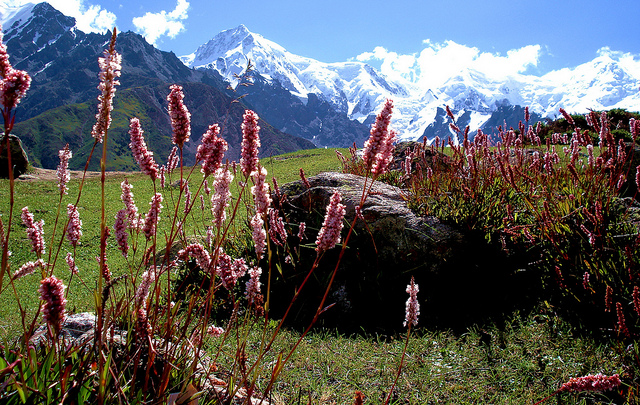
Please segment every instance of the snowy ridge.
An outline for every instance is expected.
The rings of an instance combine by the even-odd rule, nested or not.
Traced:
[[[394,99],[395,107],[392,124],[399,131],[401,139],[417,139],[423,135],[427,127],[435,121],[438,108],[448,105],[459,115],[466,111],[471,113],[470,130],[480,129],[498,107],[506,105],[530,106],[531,111],[546,117],[556,117],[560,106],[572,113],[584,113],[591,109],[624,108],[633,111],[640,111],[640,69],[613,52],[601,51],[599,56],[592,61],[573,68],[567,68],[539,76],[518,74],[496,80],[470,68],[455,72],[437,89],[422,88],[411,82],[394,82],[364,62],[325,63],[292,54],[279,45],[250,31],[242,25],[234,29],[221,32],[190,55],[180,58],[187,66],[199,69],[214,69],[233,84],[237,83],[236,75],[243,73],[250,59],[257,71],[269,80],[277,80],[293,94],[303,99],[310,93],[319,94],[338,111],[363,122],[379,111],[387,98]]]
[[[16,34],[20,34],[22,28],[33,15],[33,8],[37,5],[34,3],[27,3],[23,5],[16,7],[9,6],[5,4],[0,4],[0,22],[2,25],[3,32],[7,31],[10,29],[16,30]]]

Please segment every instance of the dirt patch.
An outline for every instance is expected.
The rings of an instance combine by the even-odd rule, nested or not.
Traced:
[[[58,181],[57,170],[38,168],[32,168],[26,173],[20,176],[15,180],[19,181]],[[137,172],[115,171],[106,171],[106,178],[123,177],[136,173]],[[101,172],[97,171],[87,171],[85,178],[88,179],[93,179],[100,178]],[[71,170],[70,175],[72,179],[82,179],[84,171]]]

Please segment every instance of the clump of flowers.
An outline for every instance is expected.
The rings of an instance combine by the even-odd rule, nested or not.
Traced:
[[[196,156],[196,160],[201,162],[202,167],[201,172],[206,176],[217,171],[221,167],[225,152],[228,150],[228,144],[223,138],[219,137],[220,129],[217,124],[214,124],[209,126],[209,127],[205,134],[202,136],[201,145],[198,146]]]
[[[76,206],[72,204],[68,204],[67,208],[68,218],[69,220],[67,228],[67,238],[71,245],[75,248],[77,245],[79,240],[82,235],[82,222],[80,219],[78,210]]]
[[[405,327],[409,325],[417,326],[418,321],[418,317],[420,313],[420,306],[417,299],[417,294],[419,290],[418,286],[419,285],[415,284],[414,277],[412,276],[410,283],[407,287],[406,291],[410,296],[406,303],[405,320],[403,324]]]
[[[68,169],[68,165],[69,161],[72,157],[72,153],[69,149],[69,145],[67,143],[64,148],[60,150],[58,154],[59,158],[59,164],[57,168],[58,186],[61,193],[66,195],[68,190],[67,185],[70,179],[70,173]]]
[[[144,225],[142,229],[147,239],[151,239],[155,235],[156,231],[156,227],[160,217],[159,216],[162,208],[162,204],[163,198],[161,193],[157,193],[152,197],[151,206],[149,212],[145,215]]]

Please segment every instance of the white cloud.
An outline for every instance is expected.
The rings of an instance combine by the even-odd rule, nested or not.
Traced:
[[[541,45],[530,45],[517,49],[510,50],[503,56],[498,53],[480,52],[478,48],[465,46],[452,41],[446,41],[442,43],[433,43],[429,40],[423,41],[425,48],[419,53],[402,55],[387,50],[381,47],[377,47],[371,52],[366,52],[357,56],[356,59],[363,62],[376,60],[381,62],[381,72],[392,79],[416,84],[423,89],[439,87],[454,74],[467,68],[475,69],[491,78],[501,78],[525,72],[531,66],[537,66],[541,53]]]
[[[47,0],[53,7],[64,14],[75,18],[77,27],[84,32],[104,32],[113,28],[116,24],[116,15],[104,9],[100,6],[87,3],[85,0]],[[37,3],[40,1],[34,0],[4,0],[0,2],[0,8],[18,7],[28,3]]]
[[[170,12],[162,11],[158,13],[147,12],[144,16],[139,17],[135,17],[132,21],[137,31],[143,35],[150,44],[155,44],[160,37],[165,35],[173,38],[179,34],[184,28],[183,20],[188,18],[187,12],[190,5],[187,0],[177,0],[176,8]]]

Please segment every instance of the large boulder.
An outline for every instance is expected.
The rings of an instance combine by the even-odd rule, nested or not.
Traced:
[[[423,302],[421,321],[448,327],[467,324],[499,311],[512,311],[524,296],[521,286],[525,285],[513,269],[516,265],[505,256],[498,247],[487,244],[482,237],[443,223],[434,217],[418,217],[407,207],[405,190],[374,181],[362,209],[363,219],[357,220],[338,269],[329,297],[325,305],[335,304],[321,316],[321,323],[326,326],[375,329],[394,329],[402,325],[404,318],[404,304],[407,298],[406,287],[413,275],[420,288],[419,299]],[[359,176],[339,173],[324,173],[308,179],[310,187],[299,181],[284,185],[280,190],[287,200],[281,206],[288,223],[306,222],[310,242],[314,242],[331,195],[338,190],[346,207],[345,226],[341,234],[344,241],[361,200],[365,183],[369,186],[372,181]],[[281,315],[310,268],[316,254],[310,243],[293,249],[300,253],[299,262],[272,274],[274,280],[271,298],[271,316],[276,317]],[[326,253],[295,304],[291,322],[305,324],[313,317],[331,273],[338,262],[341,245]]]
[[[9,149],[11,157],[11,163],[13,167],[13,175],[15,179],[27,171],[29,162],[27,155],[22,145],[20,138],[12,134],[8,134],[9,142]],[[0,137],[0,178],[9,178],[7,147],[7,139],[4,135]]]

